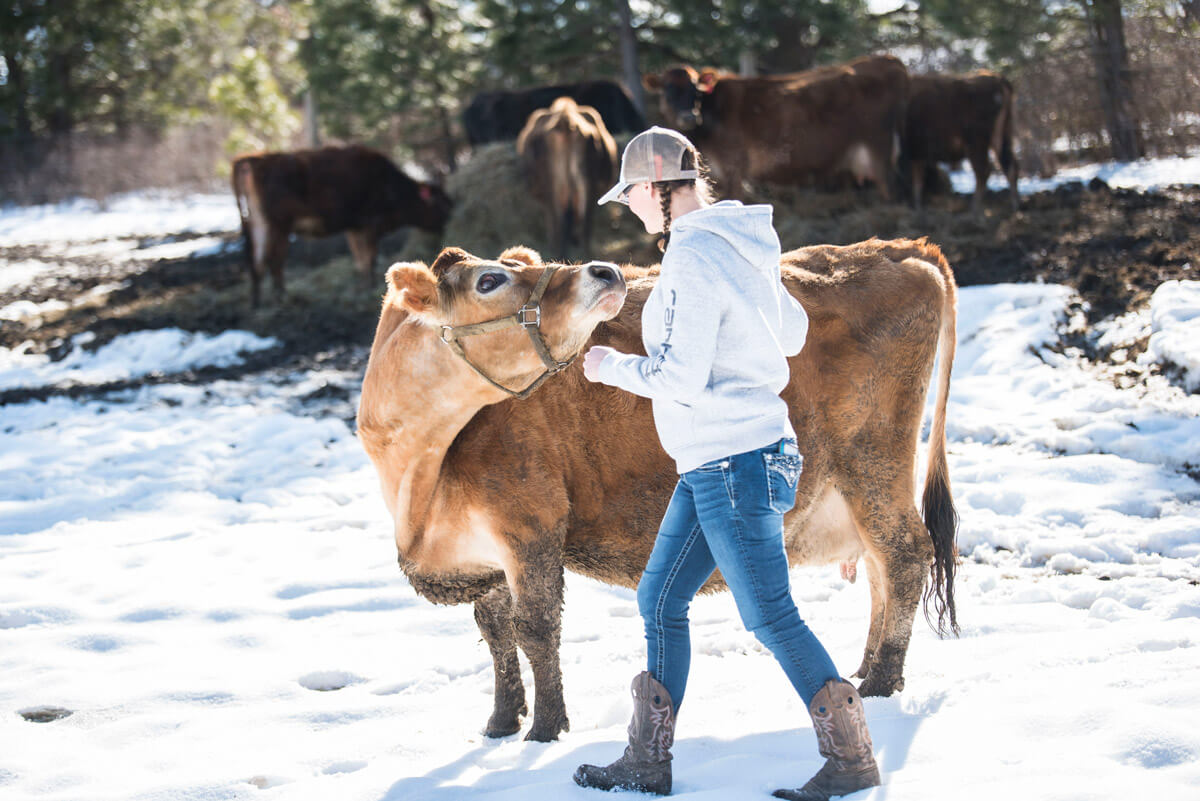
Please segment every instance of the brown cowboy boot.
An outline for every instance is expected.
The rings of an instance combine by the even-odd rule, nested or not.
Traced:
[[[818,741],[819,753],[828,759],[819,772],[800,789],[781,789],[773,793],[774,797],[796,801],[827,801],[830,797],[844,795],[881,784],[881,779],[874,757],[861,699],[853,685],[842,679],[828,681],[814,697],[809,709]]]
[[[647,671],[635,676],[631,686],[634,703],[633,716],[628,728],[629,743],[622,757],[607,766],[581,765],[574,774],[574,781],[581,786],[606,790],[618,789],[665,795],[671,792],[672,781],[670,749],[673,743],[675,720],[673,703],[667,690]]]

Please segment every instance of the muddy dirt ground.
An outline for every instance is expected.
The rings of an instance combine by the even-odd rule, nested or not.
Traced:
[[[0,292],[0,307],[16,301],[61,301],[59,310],[45,313],[40,320],[0,323],[0,345],[9,349],[30,341],[35,352],[64,353],[72,336],[92,331],[91,348],[132,330],[176,326],[187,330],[215,332],[236,328],[280,338],[282,347],[251,357],[239,368],[201,371],[182,380],[205,380],[283,367],[292,369],[322,365],[352,370],[360,366],[372,337],[382,291],[382,267],[402,252],[408,257],[415,250],[428,260],[436,254],[437,242],[406,242],[403,234],[392,235],[383,244],[375,284],[365,285],[354,271],[343,238],[293,242],[286,269],[288,295],[281,304],[267,300],[259,310],[249,306],[243,259],[233,234],[220,255],[151,261],[120,259],[31,246],[0,249],[0,263],[33,262],[53,264],[30,283]],[[822,242],[848,243],[876,235],[885,238],[927,236],[944,250],[961,284],[1042,281],[1069,284],[1087,301],[1090,322],[1143,306],[1155,288],[1166,279],[1200,279],[1200,186],[1181,187],[1153,193],[1111,188],[1095,181],[1023,197],[1020,212],[1010,212],[1006,193],[991,193],[982,216],[971,215],[966,196],[938,197],[922,215],[900,204],[883,204],[866,191],[823,194],[804,191],[763,196],[776,204],[776,221],[785,249]],[[604,229],[594,236],[595,257],[651,264],[657,251],[650,236],[607,243]],[[48,391],[0,393],[0,403],[20,401]],[[70,394],[88,394],[101,388],[49,389]]]

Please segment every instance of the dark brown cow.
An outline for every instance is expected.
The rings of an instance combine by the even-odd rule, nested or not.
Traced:
[[[284,293],[283,268],[291,232],[310,237],[320,237],[345,232],[356,266],[366,282],[371,283],[380,237],[404,225],[440,232],[449,216],[450,200],[438,186],[410,179],[383,154],[362,146],[328,147],[321,149],[239,155],[232,164],[232,187],[240,209],[253,306],[259,305],[261,280],[269,268],[277,298]]]
[[[547,268],[531,250],[512,249],[489,261],[450,247],[430,265],[394,264],[363,382],[357,433],[378,474],[402,567],[416,592],[437,603],[475,603],[475,617],[495,662],[495,708],[486,730],[489,737],[516,733],[527,704],[516,649],[524,650],[532,668],[536,701],[529,739],[550,740],[567,728],[559,658],[565,567],[614,585],[637,586],[677,477],[674,464],[657,442],[650,401],[584,378],[579,360],[546,380],[527,400],[514,400],[488,380],[519,392],[548,370],[524,326],[510,319],[489,333],[455,338],[454,327],[506,318],[525,307]],[[871,620],[859,675],[862,695],[887,695],[901,689],[912,624],[927,580],[942,622],[954,627],[955,519],[945,452],[946,405],[955,346],[956,290],[952,272],[937,248],[924,242],[873,240],[846,247],[818,246],[782,254],[783,285],[803,304],[811,320],[805,347],[790,361],[791,379],[783,393],[804,459],[795,508],[785,516],[783,537],[793,564],[865,563],[870,582]],[[654,272],[596,264],[559,268],[549,276],[534,319],[552,358],[563,362],[595,343],[642,354],[640,311],[655,282]],[[940,364],[923,496],[924,518],[914,504],[919,431],[935,360]],[[722,587],[715,573],[706,589]]]
[[[709,161],[730,195],[741,196],[743,179],[786,184],[848,171],[860,181],[873,180],[886,200],[891,197],[890,181],[896,159],[908,87],[908,73],[899,59],[889,56],[868,56],[843,64],[782,76],[750,78],[681,66],[643,79],[647,89],[661,92],[661,111],[668,124],[686,134]]]
[[[524,169],[533,196],[539,200],[547,211],[547,233],[559,259],[565,259],[572,240],[586,249],[590,246],[591,222],[596,201],[615,181],[618,164],[616,144],[597,111],[593,107],[577,105],[570,97],[560,97],[550,107],[533,112],[518,137],[516,147],[523,160]]]
[[[470,144],[474,147],[490,142],[514,140],[530,116],[535,110],[547,108],[559,97],[569,97],[579,104],[596,108],[610,132],[639,132],[646,128],[645,120],[634,104],[628,93],[621,85],[609,80],[598,80],[578,83],[535,87],[516,90],[486,91],[476,95],[462,113],[462,121]]]
[[[1019,207],[1017,186],[1018,166],[1012,148],[1013,86],[1002,76],[985,70],[966,75],[934,75],[912,76],[905,131],[903,160],[912,183],[914,205],[920,209],[927,168],[939,162],[957,163],[967,158],[977,179],[972,208],[977,213],[981,210],[991,166],[989,150],[993,152],[1009,182],[1012,207],[1014,211]]]

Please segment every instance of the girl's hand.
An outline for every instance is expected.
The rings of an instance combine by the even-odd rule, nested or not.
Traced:
[[[602,362],[611,354],[616,353],[616,351],[610,347],[597,345],[590,348],[584,356],[583,365],[584,376],[590,381],[595,382],[599,382],[599,369]]]

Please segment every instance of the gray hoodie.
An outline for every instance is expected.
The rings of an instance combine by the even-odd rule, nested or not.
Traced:
[[[646,300],[642,313],[642,339],[648,355],[612,354],[599,367],[600,381],[652,399],[655,423],[662,445],[683,473],[713,460],[765,446],[785,437],[794,437],[785,402],[778,396],[789,380],[788,357],[800,352],[807,334],[808,318],[800,304],[783,288],[779,266],[781,250],[769,205],[744,206],[737,201],[723,201],[675,219],[658,282]]]

